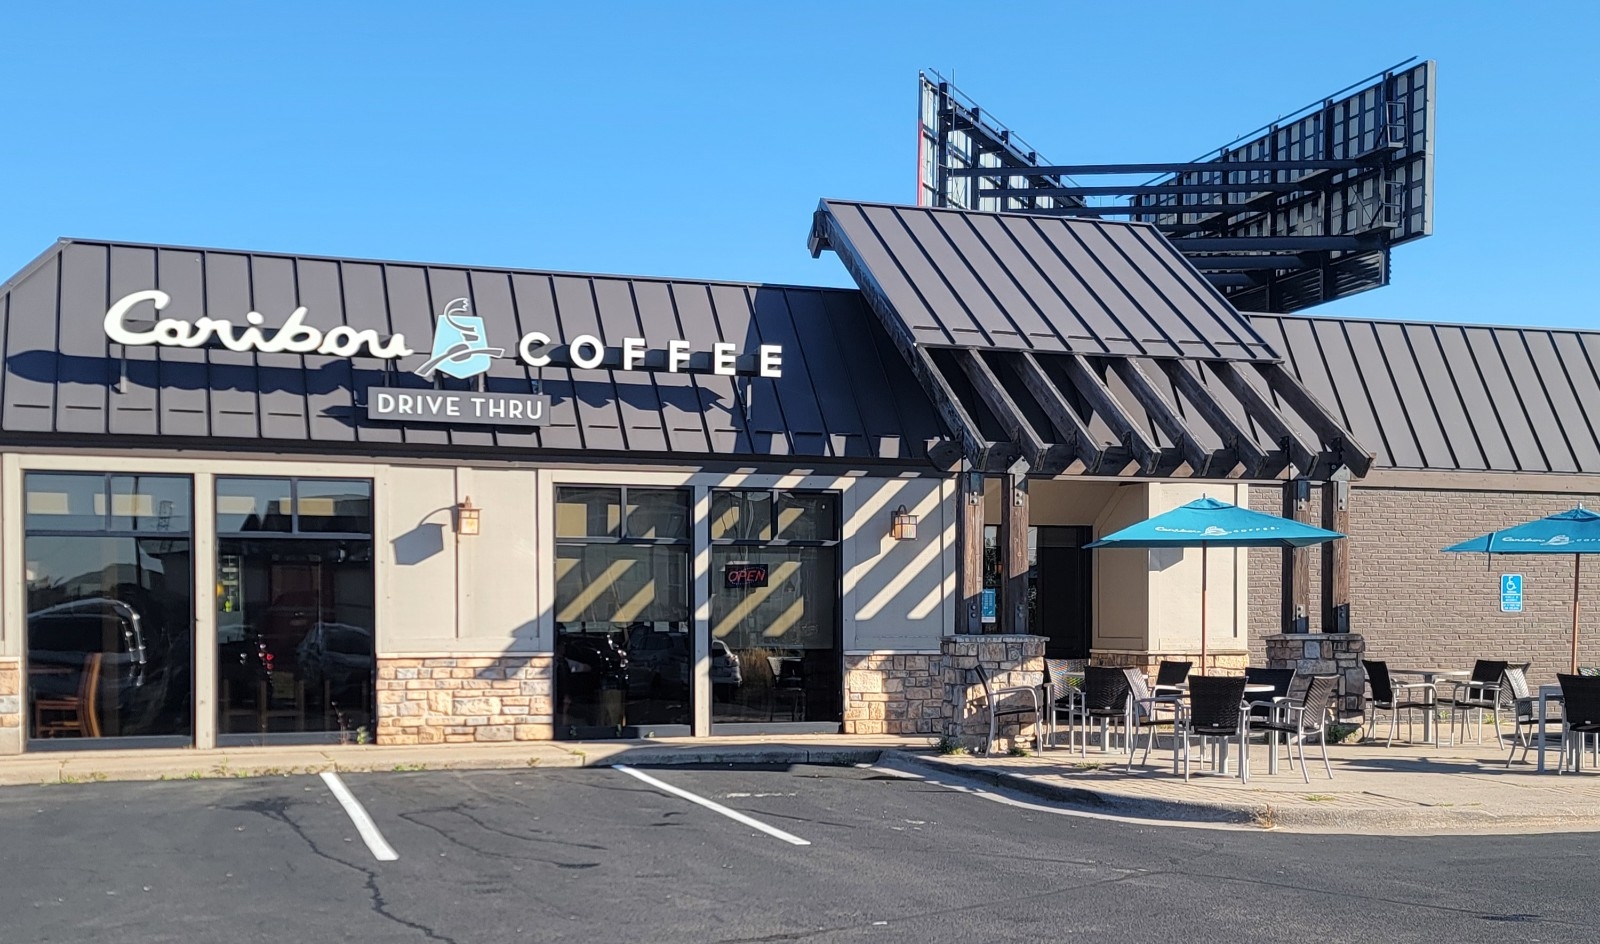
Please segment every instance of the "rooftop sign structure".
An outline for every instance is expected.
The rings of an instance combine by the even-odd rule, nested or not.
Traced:
[[[1433,121],[1435,62],[1410,60],[1342,90],[1194,160],[1177,162],[1055,165],[934,72],[920,76],[918,205],[975,210],[1121,219],[1154,224],[1241,311],[1292,312],[1389,283],[1389,249],[1432,232]]]

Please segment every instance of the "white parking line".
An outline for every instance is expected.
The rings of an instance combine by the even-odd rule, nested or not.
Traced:
[[[393,861],[398,859],[398,854],[386,841],[368,813],[335,772],[323,771],[321,777],[349,816],[364,841],[377,860],[382,861]]]
[[[626,765],[612,765],[614,769],[636,778],[667,793],[689,801],[794,845],[803,846],[812,844],[808,841],[759,821],[753,818],[650,776]]]

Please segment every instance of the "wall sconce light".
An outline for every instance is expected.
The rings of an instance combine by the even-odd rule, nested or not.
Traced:
[[[890,535],[895,541],[915,540],[916,536],[918,516],[908,513],[906,506],[902,504],[898,506],[893,515]]]
[[[456,533],[460,535],[477,535],[480,531],[480,509],[473,505],[469,495],[462,502],[457,505],[455,511]]]

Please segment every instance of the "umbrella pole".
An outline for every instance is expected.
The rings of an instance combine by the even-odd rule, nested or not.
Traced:
[[[1200,625],[1200,674],[1209,674],[1206,662],[1207,650],[1207,619],[1208,571],[1208,545],[1202,544],[1202,602]]]
[[[1579,592],[1582,554],[1575,554],[1572,612],[1571,665],[1570,672],[1575,675],[1578,671],[1578,643],[1579,621]]]

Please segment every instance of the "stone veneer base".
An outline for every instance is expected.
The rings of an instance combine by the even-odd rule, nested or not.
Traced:
[[[21,750],[22,707],[21,676],[21,664],[19,660],[0,660],[0,754],[17,752]]]
[[[500,655],[487,656],[463,654],[451,656],[379,656],[377,674],[377,743],[390,745],[548,740],[553,738],[553,658],[550,654]]]
[[[844,734],[885,734],[938,736],[943,728],[944,706],[944,683],[941,656],[932,654],[871,653],[845,656],[845,691]]]

